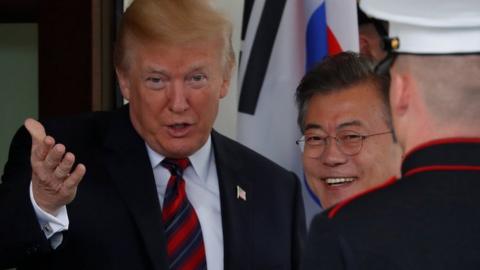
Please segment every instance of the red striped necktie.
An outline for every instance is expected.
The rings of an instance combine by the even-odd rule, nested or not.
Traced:
[[[162,216],[164,224],[167,241],[167,251],[169,263],[169,269],[182,270],[207,269],[205,251],[201,228],[197,214],[186,196],[185,187],[185,182],[182,176],[184,169],[189,166],[189,159],[172,159],[166,158],[160,163],[170,171],[171,175],[169,179],[163,204]]]

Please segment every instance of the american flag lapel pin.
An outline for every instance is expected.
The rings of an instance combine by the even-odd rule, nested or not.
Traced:
[[[240,200],[246,201],[247,199],[246,195],[246,191],[241,188],[241,187],[237,185],[237,199],[242,199]]]

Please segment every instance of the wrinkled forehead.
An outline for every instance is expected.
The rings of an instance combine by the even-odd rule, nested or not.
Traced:
[[[378,95],[371,95],[364,93],[365,95],[350,94],[348,89],[345,93],[339,92],[320,95],[312,97],[310,104],[309,104],[305,119],[305,131],[310,130],[318,130],[331,132],[348,129],[369,129],[382,128],[388,124],[388,111],[386,105]]]

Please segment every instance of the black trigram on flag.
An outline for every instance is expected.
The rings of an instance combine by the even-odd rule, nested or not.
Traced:
[[[244,113],[253,115],[255,112],[263,83],[271,55],[272,50],[285,6],[286,0],[265,0],[261,15],[247,62],[245,74],[241,83],[241,90],[238,111]],[[254,0],[246,0],[245,4],[243,20],[242,33],[241,37],[244,42],[249,23],[253,23],[258,18],[251,18],[252,9],[254,5]],[[242,54],[246,53],[242,49]]]

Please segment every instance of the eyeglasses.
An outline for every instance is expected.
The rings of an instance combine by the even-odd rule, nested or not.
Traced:
[[[313,134],[311,135],[305,135],[300,138],[296,142],[302,152],[308,157],[313,158],[317,158],[321,156],[329,143],[329,138],[335,139],[338,148],[343,154],[351,156],[358,154],[361,150],[363,145],[363,141],[368,138],[379,135],[389,134],[393,131],[388,131],[366,135],[362,135],[356,131],[345,130],[340,132],[335,136],[322,136]]]

